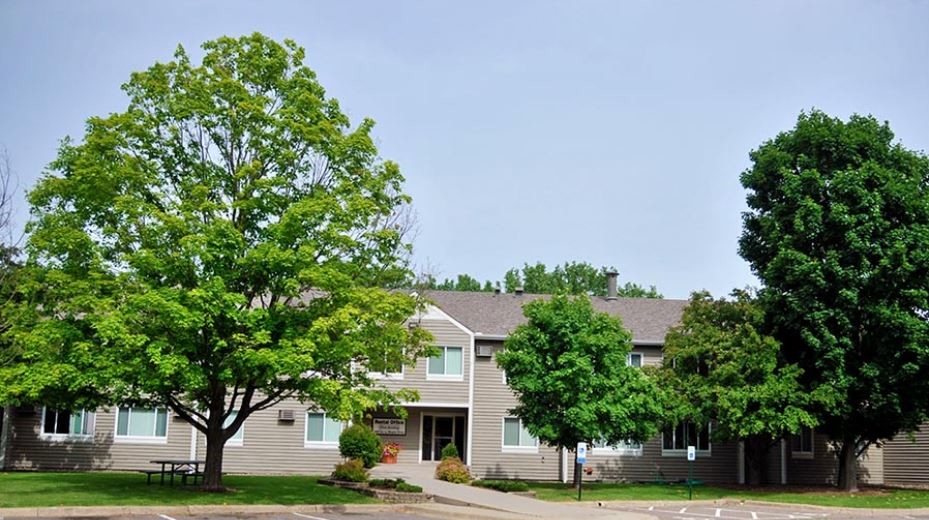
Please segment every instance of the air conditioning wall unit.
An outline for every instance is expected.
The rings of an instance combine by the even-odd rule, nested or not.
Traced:
[[[285,422],[294,422],[295,418],[294,417],[294,411],[287,409],[278,410],[278,421]]]
[[[476,357],[482,357],[487,358],[492,357],[493,351],[493,345],[476,345],[476,351],[475,353]]]

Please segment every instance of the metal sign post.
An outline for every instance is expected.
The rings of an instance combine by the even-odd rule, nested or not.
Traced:
[[[576,459],[577,464],[576,467],[576,472],[578,476],[577,483],[577,493],[578,491],[577,500],[580,501],[581,499],[583,474],[582,466],[586,463],[587,447],[587,442],[580,442],[577,444],[576,451],[577,456]]]
[[[688,500],[692,500],[693,473],[693,464],[696,458],[696,450],[695,446],[687,446],[687,455],[689,471],[688,478]]]

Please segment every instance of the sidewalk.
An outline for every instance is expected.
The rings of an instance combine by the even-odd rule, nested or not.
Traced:
[[[535,499],[462,484],[454,484],[438,480],[433,477],[434,464],[405,464],[387,465],[381,464],[372,469],[372,478],[402,478],[408,482],[422,487],[424,492],[434,495],[436,502],[458,506],[465,506],[482,508],[530,518],[586,519],[609,520],[646,520],[656,518],[646,514],[592,509],[581,505],[547,502]]]

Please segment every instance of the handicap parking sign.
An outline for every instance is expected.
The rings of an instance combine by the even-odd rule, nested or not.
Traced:
[[[587,446],[587,442],[579,442],[577,445],[577,462],[580,464],[586,464]]]

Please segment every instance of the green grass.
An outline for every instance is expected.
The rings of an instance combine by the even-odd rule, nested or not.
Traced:
[[[865,508],[929,508],[929,491],[881,488],[866,488],[855,494],[851,494],[822,488],[777,488],[743,489],[703,485],[694,487],[693,500],[738,499],[768,501],[772,502],[840,507]],[[588,483],[583,486],[582,499],[591,501],[654,500],[686,500],[688,495],[687,486],[680,484],[640,484]],[[575,488],[559,483],[531,483],[530,487],[539,499],[554,501],[575,500],[578,494]]]
[[[371,503],[376,500],[352,491],[318,484],[318,477],[306,476],[224,476],[223,484],[234,490],[226,493],[205,493],[180,484],[162,486],[153,479],[153,485],[147,485],[145,475],[138,473],[104,472],[70,473],[44,472],[0,472],[0,507],[44,507],[61,506],[162,505],[271,504],[291,505],[300,504],[326,504]]]

